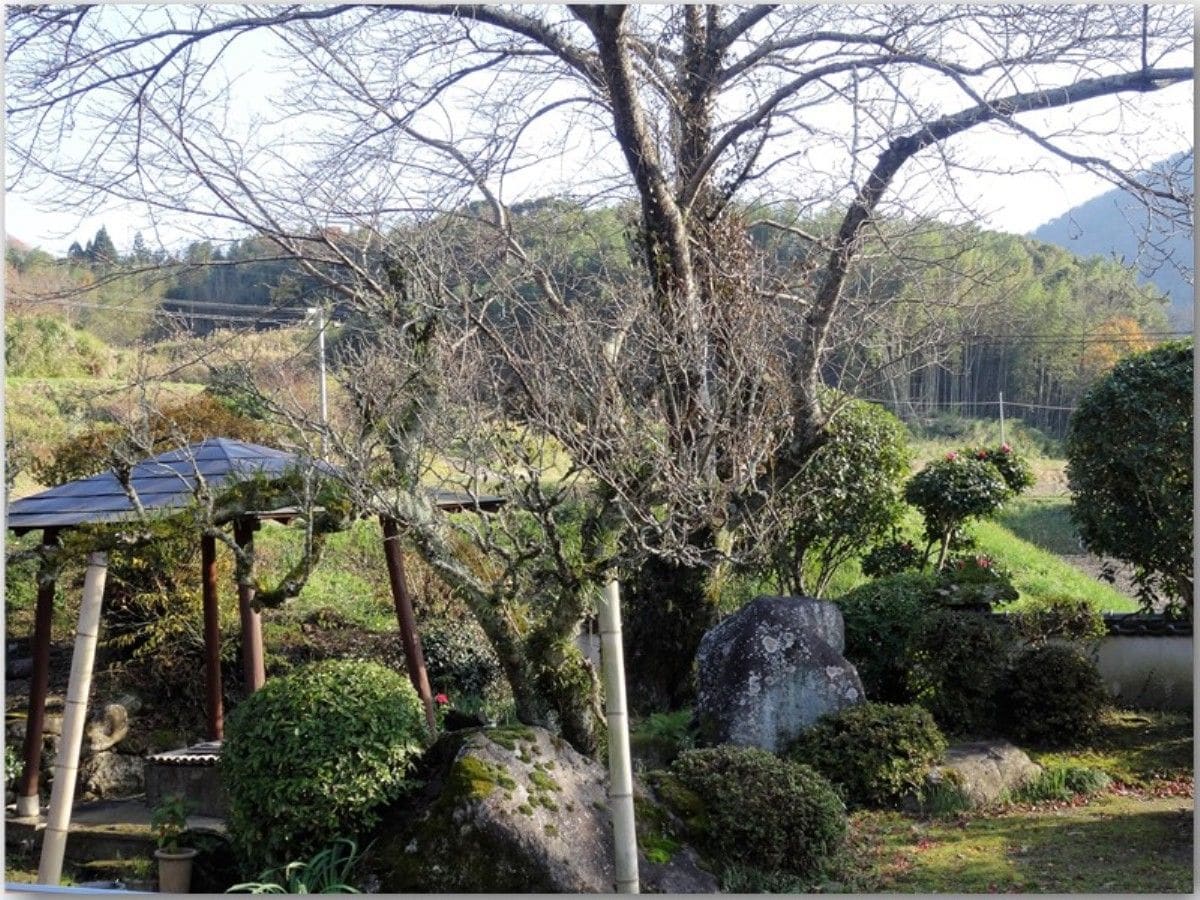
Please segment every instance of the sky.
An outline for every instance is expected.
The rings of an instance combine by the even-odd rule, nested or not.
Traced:
[[[953,140],[953,150],[966,161],[1019,166],[1024,172],[1012,176],[980,172],[955,185],[960,197],[975,207],[985,228],[1024,234],[1112,187],[1108,182],[1068,164],[1019,137],[994,130],[968,132]],[[139,230],[151,246],[164,245],[175,249],[197,238],[227,239],[241,234],[206,232],[211,226],[156,219],[144,208],[127,204],[108,204],[97,213],[88,215],[48,208],[38,192],[17,187],[4,195],[4,225],[7,235],[55,254],[63,254],[74,240],[84,245],[103,224],[120,250],[128,249]],[[598,164],[595,148],[582,147],[510,177],[504,185],[506,201],[530,199],[576,183],[580,173]],[[1138,104],[1172,136],[1160,147],[1150,147],[1147,162],[1154,162],[1190,146],[1193,139],[1192,85],[1179,85],[1165,91],[1137,97]],[[264,60],[266,45],[249,36],[241,54],[232,61],[242,115],[249,118],[268,108],[271,92],[287,83],[282,74]],[[924,204],[934,208],[947,185],[913,167],[895,186],[895,193],[919,208]],[[1097,141],[1102,144],[1105,130],[1117,130],[1115,115],[1068,109],[1044,115],[1042,124],[1052,130],[1069,125],[1071,116],[1088,115],[1087,127],[1098,133]],[[609,158],[607,165],[621,167],[620,161]]]

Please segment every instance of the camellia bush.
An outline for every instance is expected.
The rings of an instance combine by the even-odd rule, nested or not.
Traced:
[[[237,706],[228,720],[221,760],[222,775],[230,797],[230,833],[251,872],[310,856],[338,837],[356,837],[378,821],[378,809],[409,787],[408,773],[424,746],[425,725],[421,701],[407,678],[379,664],[355,659],[314,663],[272,680]]]
[[[1159,599],[1175,606],[1191,606],[1193,586],[1193,343],[1174,342],[1125,358],[1086,392],[1071,419],[1066,445],[1068,479],[1072,495],[1071,515],[1088,550],[1133,564],[1142,603],[1150,608]]]
[[[1000,509],[1004,502],[1034,484],[1033,472],[1027,462],[1016,454],[1007,443],[995,448],[971,448],[948,452],[943,459],[932,462],[910,480],[905,489],[905,499],[920,510],[924,518],[926,535],[930,547],[939,546],[935,567],[941,569],[954,542],[961,537],[962,528],[968,520],[991,516]]]
[[[830,422],[827,441],[816,451],[808,465],[785,492],[782,515],[785,525],[764,549],[784,591],[822,596],[838,566],[892,529],[904,514],[903,485],[909,470],[911,456],[905,427],[894,415],[878,405],[859,400],[847,400]],[[840,402],[833,396],[828,402]]]

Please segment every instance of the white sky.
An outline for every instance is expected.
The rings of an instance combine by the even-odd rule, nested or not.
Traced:
[[[956,184],[960,197],[977,208],[986,227],[1024,234],[1071,208],[1111,188],[1111,184],[1066,163],[1020,137],[994,130],[969,132],[955,139],[952,148],[960,159],[985,166],[989,162],[1020,166],[1029,170],[1016,176],[981,172]],[[212,225],[188,225],[179,220],[156,220],[142,207],[111,204],[93,216],[47,209],[36,194],[17,188],[4,196],[4,228],[9,235],[55,254],[64,253],[73,240],[83,244],[104,224],[119,249],[128,249],[137,231],[143,231],[149,244],[175,247],[197,238],[227,239],[247,232],[204,233]],[[1167,90],[1130,99],[1162,130],[1147,141],[1146,135],[1130,134],[1101,151],[1113,149],[1154,161],[1191,147],[1194,139],[1192,85],[1179,85]],[[510,176],[505,184],[505,199],[511,202],[566,190],[580,181],[580,174],[599,166],[594,149],[582,145],[573,153],[545,160],[532,169]],[[254,35],[247,37],[233,67],[246,77],[237,80],[238,107],[248,118],[269,110],[270,94],[287,83],[281,72],[271,70]],[[904,171],[893,192],[915,206],[936,209],[945,206],[945,184],[918,171]],[[1116,130],[1116,123],[1099,102],[1044,114],[1041,124],[1052,130],[1078,124],[1074,117],[1088,116],[1087,128],[1098,132],[1096,143],[1105,144],[1104,132]],[[608,158],[608,165],[621,162]]]

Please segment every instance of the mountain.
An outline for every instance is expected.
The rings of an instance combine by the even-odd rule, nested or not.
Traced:
[[[1192,330],[1194,318],[1194,291],[1192,283],[1194,268],[1193,234],[1190,225],[1167,232],[1160,222],[1151,222],[1145,210],[1126,192],[1116,188],[1080,205],[1035,229],[1031,236],[1066,249],[1080,256],[1103,256],[1136,266],[1142,281],[1153,284],[1170,299],[1169,319],[1173,328]],[[1186,150],[1160,162],[1151,169],[1150,178],[1162,184],[1170,181],[1176,188],[1183,187],[1190,194],[1194,189],[1194,153]]]

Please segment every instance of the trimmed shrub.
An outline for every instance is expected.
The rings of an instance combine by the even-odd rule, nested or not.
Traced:
[[[1095,663],[1074,646],[1050,644],[1027,649],[1019,654],[1005,675],[998,696],[1000,723],[1005,733],[1019,740],[1050,746],[1070,745],[1090,737],[1098,726],[1100,714],[1107,702],[1107,694]]]
[[[936,609],[923,619],[913,636],[908,682],[917,702],[930,711],[941,728],[949,734],[966,735],[985,733],[992,729],[995,719],[994,696],[1004,671],[1008,641],[1007,629],[989,616],[949,609]]]
[[[833,391],[826,401],[838,410],[828,424],[826,440],[778,498],[778,512],[784,525],[761,548],[785,591],[822,597],[838,567],[897,525],[903,513],[902,488],[909,471],[911,455],[904,426],[892,413],[875,404],[842,397]]]
[[[939,582],[934,576],[906,573],[877,579],[855,588],[835,601],[843,613],[845,636],[845,656],[855,665],[868,698],[884,702],[907,703],[913,699],[906,676],[909,665],[910,645],[914,634],[934,606],[934,592]]]
[[[939,761],[947,746],[946,740],[930,714],[921,706],[867,703],[852,706],[822,718],[789,749],[788,757],[810,765],[841,789],[848,803],[857,806],[894,806],[907,794],[921,792],[928,769]]]
[[[842,846],[847,830],[845,806],[830,783],[810,767],[775,756],[759,748],[728,746],[684,751],[671,766],[672,773],[703,802],[703,815],[690,821],[703,824],[695,838],[721,864],[744,864],[761,869],[807,874],[814,872]]]
[[[1106,632],[1103,616],[1088,600],[1062,596],[1030,597],[1021,608],[1011,613],[1009,617],[1019,636],[1031,645],[1041,645],[1052,639],[1056,639],[1087,643],[1098,641],[1104,637]]]
[[[435,691],[446,692],[454,701],[466,697],[484,698],[494,694],[502,676],[499,662],[494,651],[482,630],[472,619],[457,623],[438,622],[421,634],[421,642],[431,685]]]
[[[242,702],[229,717],[221,760],[222,775],[230,795],[230,833],[252,872],[310,856],[336,838],[357,835],[378,822],[377,808],[400,795],[409,785],[406,776],[423,747],[424,723],[422,705],[407,678],[376,663],[350,659],[310,664],[269,682]]]
[[[1109,374],[1095,383],[1082,397],[1071,419],[1067,442],[1067,473],[1072,495],[1071,515],[1088,550],[1133,564],[1143,605],[1151,606],[1157,597],[1185,607],[1192,603],[1193,553],[1193,344],[1180,341],[1122,359]]]
[[[925,557],[919,548],[910,540],[894,539],[871,549],[861,560],[861,567],[863,574],[871,578],[878,578],[913,571],[919,571],[924,565]]]

